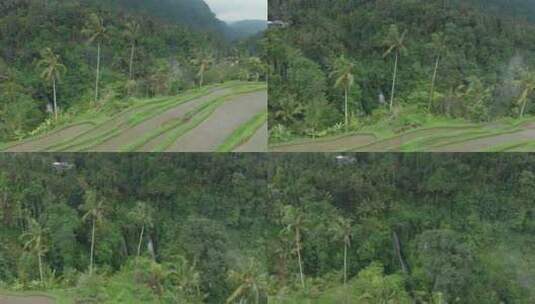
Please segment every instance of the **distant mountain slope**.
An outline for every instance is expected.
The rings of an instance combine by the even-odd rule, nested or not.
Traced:
[[[122,10],[128,10],[140,12],[160,18],[170,22],[182,24],[200,29],[225,32],[228,30],[225,23],[217,19],[215,15],[207,4],[202,0],[92,0],[104,5],[113,7]]]
[[[227,38],[231,40],[241,39],[253,36],[267,28],[267,22],[260,20],[247,20],[230,23],[226,23],[218,19],[204,0],[90,0],[104,6],[114,8],[121,11],[136,12],[159,18],[168,22],[176,23],[192,27],[198,29],[218,32],[223,34]]]
[[[249,37],[257,34],[267,29],[267,21],[263,20],[245,20],[229,23],[228,24],[231,31],[231,38],[236,39],[240,39]]]

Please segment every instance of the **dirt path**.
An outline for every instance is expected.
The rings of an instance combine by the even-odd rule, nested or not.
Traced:
[[[97,146],[90,149],[90,151],[105,152],[117,152],[126,146],[133,143],[141,137],[139,136],[152,132],[165,125],[165,124],[178,119],[185,119],[187,113],[207,102],[230,93],[232,89],[222,89],[211,92],[207,95],[198,98],[181,104],[162,113],[146,120],[139,124],[131,128],[126,129],[117,136]]]
[[[6,152],[32,152],[43,151],[52,145],[57,144],[63,141],[68,138],[72,138],[81,134],[89,130],[93,127],[91,124],[82,124],[69,127],[64,129],[50,134],[49,135],[45,135],[41,138],[33,140],[23,143],[17,145],[6,149]]]
[[[498,146],[504,144],[516,142],[533,140],[535,143],[535,129],[527,129],[518,132],[499,135],[470,140],[462,142],[449,145],[441,146],[430,151],[433,152],[475,152],[484,151],[493,147]]]
[[[0,295],[0,304],[54,304],[55,302],[54,300],[48,297],[42,296],[12,296]]]
[[[204,121],[197,127],[181,137],[167,150],[170,152],[211,152],[216,150],[218,146],[224,142],[237,128],[259,113],[267,110],[267,90],[239,95],[232,98],[234,99],[226,101],[218,108],[214,112],[208,119]]]
[[[261,126],[253,136],[246,142],[240,146],[236,148],[234,152],[267,152],[268,130],[267,122]]]

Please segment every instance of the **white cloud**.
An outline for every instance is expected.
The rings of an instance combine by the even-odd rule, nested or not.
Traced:
[[[212,10],[217,16],[220,19],[224,21],[236,21],[250,19],[254,19],[267,20],[267,0],[205,0]]]

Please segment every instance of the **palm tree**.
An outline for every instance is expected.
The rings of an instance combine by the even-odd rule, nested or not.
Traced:
[[[389,32],[386,38],[384,44],[388,47],[387,51],[383,55],[383,57],[387,57],[389,55],[393,53],[395,57],[395,62],[393,78],[391,95],[390,106],[390,111],[392,111],[395,92],[395,87],[397,75],[397,71],[399,56],[406,52],[406,48],[404,44],[407,31],[406,29],[400,36],[398,27],[395,25],[391,25]]]
[[[200,288],[201,282],[201,275],[196,266],[196,262],[192,263],[182,256],[175,255],[168,258],[163,264],[164,268],[166,271],[166,278],[172,285],[177,287],[176,289],[180,291],[180,295],[174,299],[176,304],[184,301],[184,293],[191,301],[191,303],[202,303],[205,296]]]
[[[198,67],[198,71],[196,76],[198,77],[199,81],[199,87],[203,87],[204,78],[204,74],[209,67],[213,62],[213,56],[209,53],[205,51],[201,51],[203,52],[198,52],[197,57],[191,61],[194,65]]]
[[[289,205],[284,207],[283,212],[282,222],[285,226],[283,232],[292,234],[294,238],[295,242],[295,251],[298,257],[299,270],[300,274],[300,279],[303,289],[305,289],[305,285],[302,260],[301,253],[302,241],[301,243],[302,233],[305,229],[305,219],[303,213],[299,210]]]
[[[145,227],[150,228],[153,226],[153,211],[151,207],[147,203],[143,202],[138,202],[135,207],[130,213],[129,216],[133,222],[141,226],[141,229],[137,249],[137,256],[140,256],[142,241],[144,233]]]
[[[354,76],[353,74],[354,64],[343,56],[336,59],[333,65],[333,70],[330,75],[330,77],[335,77],[335,88],[343,88],[345,93],[345,104],[344,108],[345,118],[345,127],[347,133],[349,121],[348,114],[348,94],[350,89],[354,83]]]
[[[46,48],[41,54],[42,59],[38,63],[38,67],[43,69],[41,76],[46,81],[52,82],[54,111],[56,121],[58,117],[56,84],[60,79],[61,74],[66,72],[66,67],[62,64],[61,64],[59,55],[54,54],[54,53],[50,48]]]
[[[101,43],[108,37],[107,29],[105,28],[103,19],[93,12],[92,14],[90,14],[85,26],[82,31],[82,34],[88,36],[88,43],[97,43],[97,62],[96,73],[95,96],[95,103],[99,102],[98,101],[98,97],[100,74],[100,65]]]
[[[434,97],[434,91],[437,74],[440,60],[443,53],[446,49],[446,44],[444,34],[441,32],[432,34],[432,38],[431,47],[435,53],[436,59],[435,66],[431,83],[430,94],[429,98],[428,111],[431,111],[431,109]]]
[[[351,220],[345,218],[340,216],[336,218],[336,219],[331,227],[331,231],[336,241],[342,241],[344,245],[344,286],[347,282],[347,251],[351,244],[352,233],[352,225]]]
[[[34,253],[38,258],[38,263],[41,285],[44,281],[43,268],[42,258],[48,250],[45,244],[45,236],[48,230],[44,228],[34,219],[30,217],[29,222],[29,228],[26,232],[21,235],[21,239],[24,240],[24,249],[28,250]]]
[[[230,271],[229,276],[230,280],[236,283],[238,286],[226,301],[227,304],[233,303],[238,300],[242,303],[250,303],[249,300],[254,299],[250,302],[257,304],[261,303],[261,295],[264,294],[267,284],[267,275],[261,271],[257,262],[253,259],[250,259],[246,269],[242,271]]]
[[[535,91],[535,72],[526,70],[523,71],[520,79],[515,83],[521,87],[522,91],[518,100],[518,103],[521,107],[520,114],[520,118],[522,118],[528,103],[530,95]]]
[[[85,213],[82,218],[83,221],[91,220],[92,226],[91,240],[90,259],[90,263],[89,274],[91,275],[93,271],[94,258],[95,236],[96,225],[102,222],[104,215],[104,203],[102,200],[98,200],[96,192],[91,190],[87,190],[85,196],[85,201],[81,208]]]
[[[133,63],[135,54],[135,50],[140,33],[140,24],[135,21],[136,20],[131,20],[125,24],[125,30],[124,34],[125,36],[129,41],[131,45],[131,48],[129,64],[129,80],[133,80]]]

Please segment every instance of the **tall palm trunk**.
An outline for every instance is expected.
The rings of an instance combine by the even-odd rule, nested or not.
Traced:
[[[143,225],[141,230],[138,244],[137,253],[138,258],[140,255],[141,248],[143,235],[144,233],[144,225]]]
[[[54,110],[55,120],[59,119],[58,118],[57,98],[56,93],[56,81],[54,76],[53,78],[53,94]]]
[[[43,284],[44,279],[43,272],[42,262],[42,258],[40,253],[38,253],[38,257],[39,271],[41,284]]]
[[[522,118],[524,114],[527,103],[527,99],[526,101],[524,101],[521,111],[520,116],[520,118]]]
[[[133,74],[133,63],[135,52],[135,43],[132,43],[131,50],[130,60],[129,65],[129,79],[132,80]]]
[[[305,289],[305,284],[303,270],[300,246],[300,233],[298,229],[296,229],[296,243],[298,258],[299,267],[300,275],[300,279],[303,289]]]
[[[524,114],[526,106],[527,106],[528,98],[528,91],[527,89],[523,92],[522,97],[523,101],[520,114],[520,118],[522,118]]]
[[[348,89],[346,86],[345,91],[345,130],[347,133],[348,129]]]
[[[440,55],[437,55],[436,62],[433,75],[432,80],[430,91],[429,103],[428,107],[428,111],[431,111],[433,101],[434,97],[434,90],[437,74],[440,59]]]
[[[395,59],[395,63],[393,79],[392,86],[391,94],[390,107],[390,111],[392,111],[394,98],[395,92],[395,88],[397,73],[398,57],[399,55],[396,51]]]
[[[348,247],[347,243],[345,243],[344,248],[344,285],[346,285],[347,281],[347,247]]]
[[[204,75],[204,69],[202,66],[199,74],[200,79],[199,80],[199,86],[201,89],[203,85]]]
[[[345,298],[345,302],[346,304],[349,303],[349,296],[347,290],[347,255],[348,243],[346,242],[344,242],[344,289],[346,289],[345,292],[346,297]]]
[[[99,41],[97,48],[97,68],[96,75],[95,94],[95,105],[98,101],[98,93],[99,87],[100,69],[100,61],[101,45]]]
[[[91,240],[90,259],[90,265],[89,274],[91,275],[93,270],[94,254],[95,233],[95,220],[93,217],[92,224],[92,235]]]

